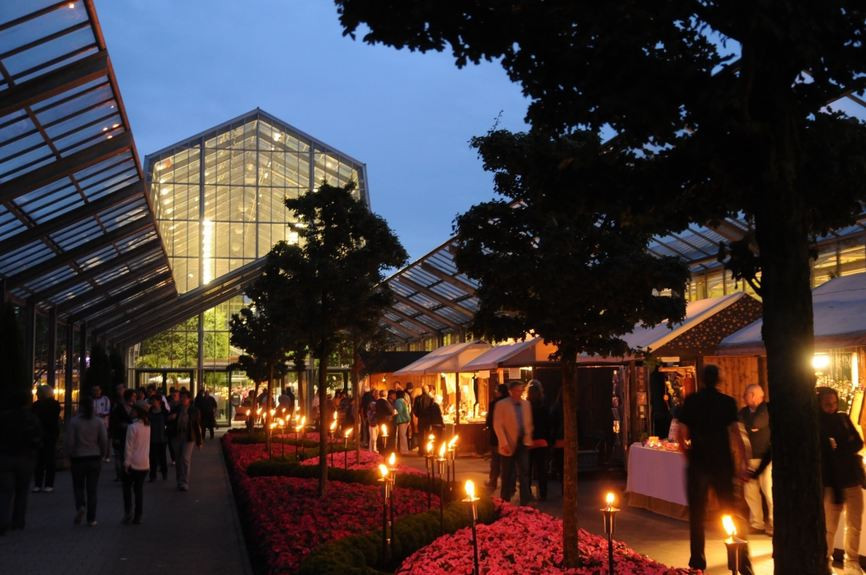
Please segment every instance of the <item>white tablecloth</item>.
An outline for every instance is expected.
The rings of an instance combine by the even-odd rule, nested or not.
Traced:
[[[647,448],[636,442],[629,448],[627,468],[627,492],[639,494],[684,506],[688,505],[686,494],[685,481],[686,460],[683,453]]]

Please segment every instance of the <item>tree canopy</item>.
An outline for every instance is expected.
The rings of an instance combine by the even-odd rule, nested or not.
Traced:
[[[628,210],[604,204],[593,191],[615,195],[622,183],[616,179],[617,165],[623,159],[612,153],[597,157],[602,151],[597,137],[588,132],[576,137],[554,139],[538,134],[516,134],[500,131],[472,140],[488,170],[495,174],[496,190],[504,199],[478,204],[457,218],[456,266],[478,282],[479,309],[473,320],[472,331],[492,341],[533,335],[555,344],[562,372],[563,423],[565,444],[563,482],[564,555],[567,566],[578,565],[577,518],[577,458],[578,448],[576,360],[578,354],[624,355],[630,350],[621,337],[639,324],[653,325],[666,321],[673,323],[682,320],[686,308],[683,296],[688,270],[678,259],[653,257],[646,249],[653,230],[646,217],[632,218]]]
[[[847,224],[862,210],[866,164],[862,152],[866,129],[861,122],[827,106],[847,94],[859,94],[866,85],[866,5],[853,1],[823,2],[818,0],[738,3],[612,1],[599,3],[530,0],[459,2],[336,0],[344,33],[353,35],[364,24],[364,41],[423,51],[451,49],[457,65],[496,59],[530,99],[528,119],[534,129],[563,135],[582,130],[608,135],[638,158],[632,169],[645,184],[627,201],[663,213],[669,231],[678,231],[688,222],[711,223],[729,215],[744,215],[754,234],[725,254],[735,272],[755,281],[758,270],[764,305],[764,337],[770,393],[775,405],[771,422],[774,485],[776,492],[774,545],[776,572],[814,574],[826,571],[814,373],[809,363],[813,350],[810,260],[810,241],[827,227]]]

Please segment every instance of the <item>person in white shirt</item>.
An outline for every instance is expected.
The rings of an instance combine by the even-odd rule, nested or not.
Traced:
[[[149,470],[150,438],[150,429],[148,415],[148,404],[143,401],[138,401],[132,406],[133,416],[133,423],[129,425],[126,432],[124,456],[123,475],[124,523],[140,524],[143,510],[143,484]],[[132,496],[134,491],[135,498],[134,515]]]
[[[531,404],[522,398],[526,383],[519,380],[508,381],[508,396],[497,403],[493,418],[493,424],[498,442],[498,449],[501,457],[502,477],[501,498],[505,501],[510,501],[515,492],[518,480],[520,485],[519,495],[520,505],[528,505],[531,501],[529,463],[529,449],[532,445],[533,424]]]

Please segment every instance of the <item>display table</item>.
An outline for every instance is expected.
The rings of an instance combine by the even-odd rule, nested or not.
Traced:
[[[628,451],[626,500],[630,506],[641,508],[670,517],[680,519],[688,519],[688,506],[685,483],[686,477],[686,457],[680,452],[645,447],[637,441],[631,445]]]

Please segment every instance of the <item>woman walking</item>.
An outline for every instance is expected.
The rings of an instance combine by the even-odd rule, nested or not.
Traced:
[[[150,430],[148,414],[149,410],[147,403],[143,401],[138,401],[132,406],[133,422],[127,427],[124,454],[123,493],[125,514],[122,523],[140,524],[143,510],[143,484],[149,470],[150,438]],[[134,515],[132,501],[133,491],[135,496]]]
[[[79,414],[72,418],[65,435],[65,451],[70,458],[74,497],[76,512],[74,519],[74,524],[80,524],[86,515],[88,525],[92,527],[96,526],[97,488],[103,458],[109,455],[109,447],[106,428],[101,418],[94,414],[94,403],[91,397],[85,395],[81,400]]]
[[[844,575],[860,575],[862,571],[859,564],[859,546],[863,505],[862,485],[863,479],[863,468],[858,453],[863,447],[863,441],[847,414],[838,410],[838,394],[833,388],[823,387],[817,392],[821,411],[819,420],[822,461],[822,476],[824,487],[824,504],[829,572],[832,572],[834,541],[840,517],[844,509],[846,517],[844,544]]]

